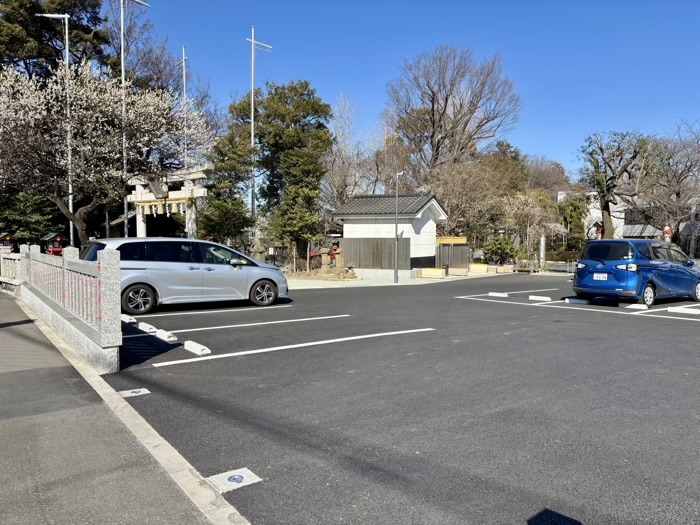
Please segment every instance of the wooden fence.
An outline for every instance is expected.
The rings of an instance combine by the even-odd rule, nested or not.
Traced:
[[[345,265],[363,269],[393,269],[396,243],[393,238],[342,238],[339,243],[343,251]],[[400,238],[398,244],[398,270],[410,270],[410,238]]]
[[[451,268],[468,268],[472,260],[472,251],[470,247],[466,245],[438,245],[436,248],[436,267],[440,268],[446,264]]]

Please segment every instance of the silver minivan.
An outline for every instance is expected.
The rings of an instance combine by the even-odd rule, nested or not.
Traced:
[[[286,279],[279,268],[273,265],[257,261],[223,245],[203,240],[178,238],[121,238],[96,240],[81,252],[81,259],[95,261],[100,250],[108,248],[120,251],[121,263],[122,307],[125,312],[134,315],[149,313],[156,305],[168,304],[248,299],[257,306],[273,305],[279,297],[287,297],[288,287]]]

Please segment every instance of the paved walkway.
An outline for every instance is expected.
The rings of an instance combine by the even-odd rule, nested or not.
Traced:
[[[9,295],[0,292],[0,444],[0,522],[14,525],[69,524],[178,524],[197,525],[209,523],[176,484],[26,315]]]

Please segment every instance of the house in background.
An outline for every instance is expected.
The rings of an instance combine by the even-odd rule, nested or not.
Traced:
[[[614,228],[613,239],[663,239],[665,224],[649,224],[642,213],[631,208],[622,201],[615,205],[611,205],[611,216]],[[700,199],[690,199],[689,204],[688,217],[692,220],[680,222],[677,226],[678,230],[676,239],[679,246],[692,257],[700,255],[700,204]],[[602,223],[602,215],[596,191],[586,192],[588,199],[588,213],[584,220],[585,231],[587,239],[597,239]],[[567,192],[560,192],[557,196],[557,203],[566,198]]]
[[[437,228],[437,222],[447,220],[447,214],[433,195],[400,195],[398,199],[398,234],[400,239],[409,239],[408,255],[399,267],[403,270],[435,267]],[[343,225],[343,239],[387,239],[394,242],[396,215],[396,195],[377,195],[355,197],[338,208],[333,215],[334,219]],[[381,258],[383,263],[375,262],[373,270],[393,270],[393,257],[377,257],[378,262]],[[362,266],[356,261],[345,259],[349,262],[353,262],[360,271],[358,275],[362,275]],[[402,255],[401,248],[398,255]]]
[[[614,229],[613,238],[618,239],[626,238],[635,239],[654,238],[663,236],[662,231],[657,227],[647,224],[641,214],[629,208],[624,202],[618,201],[618,204],[611,204],[611,217]],[[597,239],[602,231],[603,218],[598,197],[595,191],[585,192],[588,199],[588,212],[584,220],[584,230],[587,239]],[[568,192],[559,192],[557,196],[557,203],[566,198]]]

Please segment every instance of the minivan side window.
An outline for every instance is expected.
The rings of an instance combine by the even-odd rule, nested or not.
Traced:
[[[229,264],[230,260],[234,258],[237,258],[241,260],[241,264],[245,266],[250,265],[254,266],[256,265],[241,254],[231,249],[212,244],[197,242],[196,245],[198,245],[201,253],[201,259],[204,264]]]
[[[637,249],[638,252],[644,257],[648,259],[651,259],[652,257],[650,249],[649,244],[644,243],[640,243],[635,245]]]
[[[672,248],[670,249],[672,260],[675,262],[686,264],[688,264],[687,263],[689,259],[684,253],[677,249]]]
[[[662,245],[651,245],[651,251],[654,259],[661,260],[671,260],[668,251],[667,247]]]
[[[192,263],[199,262],[198,254],[195,256],[194,248],[191,242],[187,240],[181,241],[159,241],[146,243],[146,260],[156,262],[169,262]]]
[[[141,241],[139,242],[128,242],[120,245],[116,248],[120,252],[121,260],[124,261],[145,261],[145,242]]]

